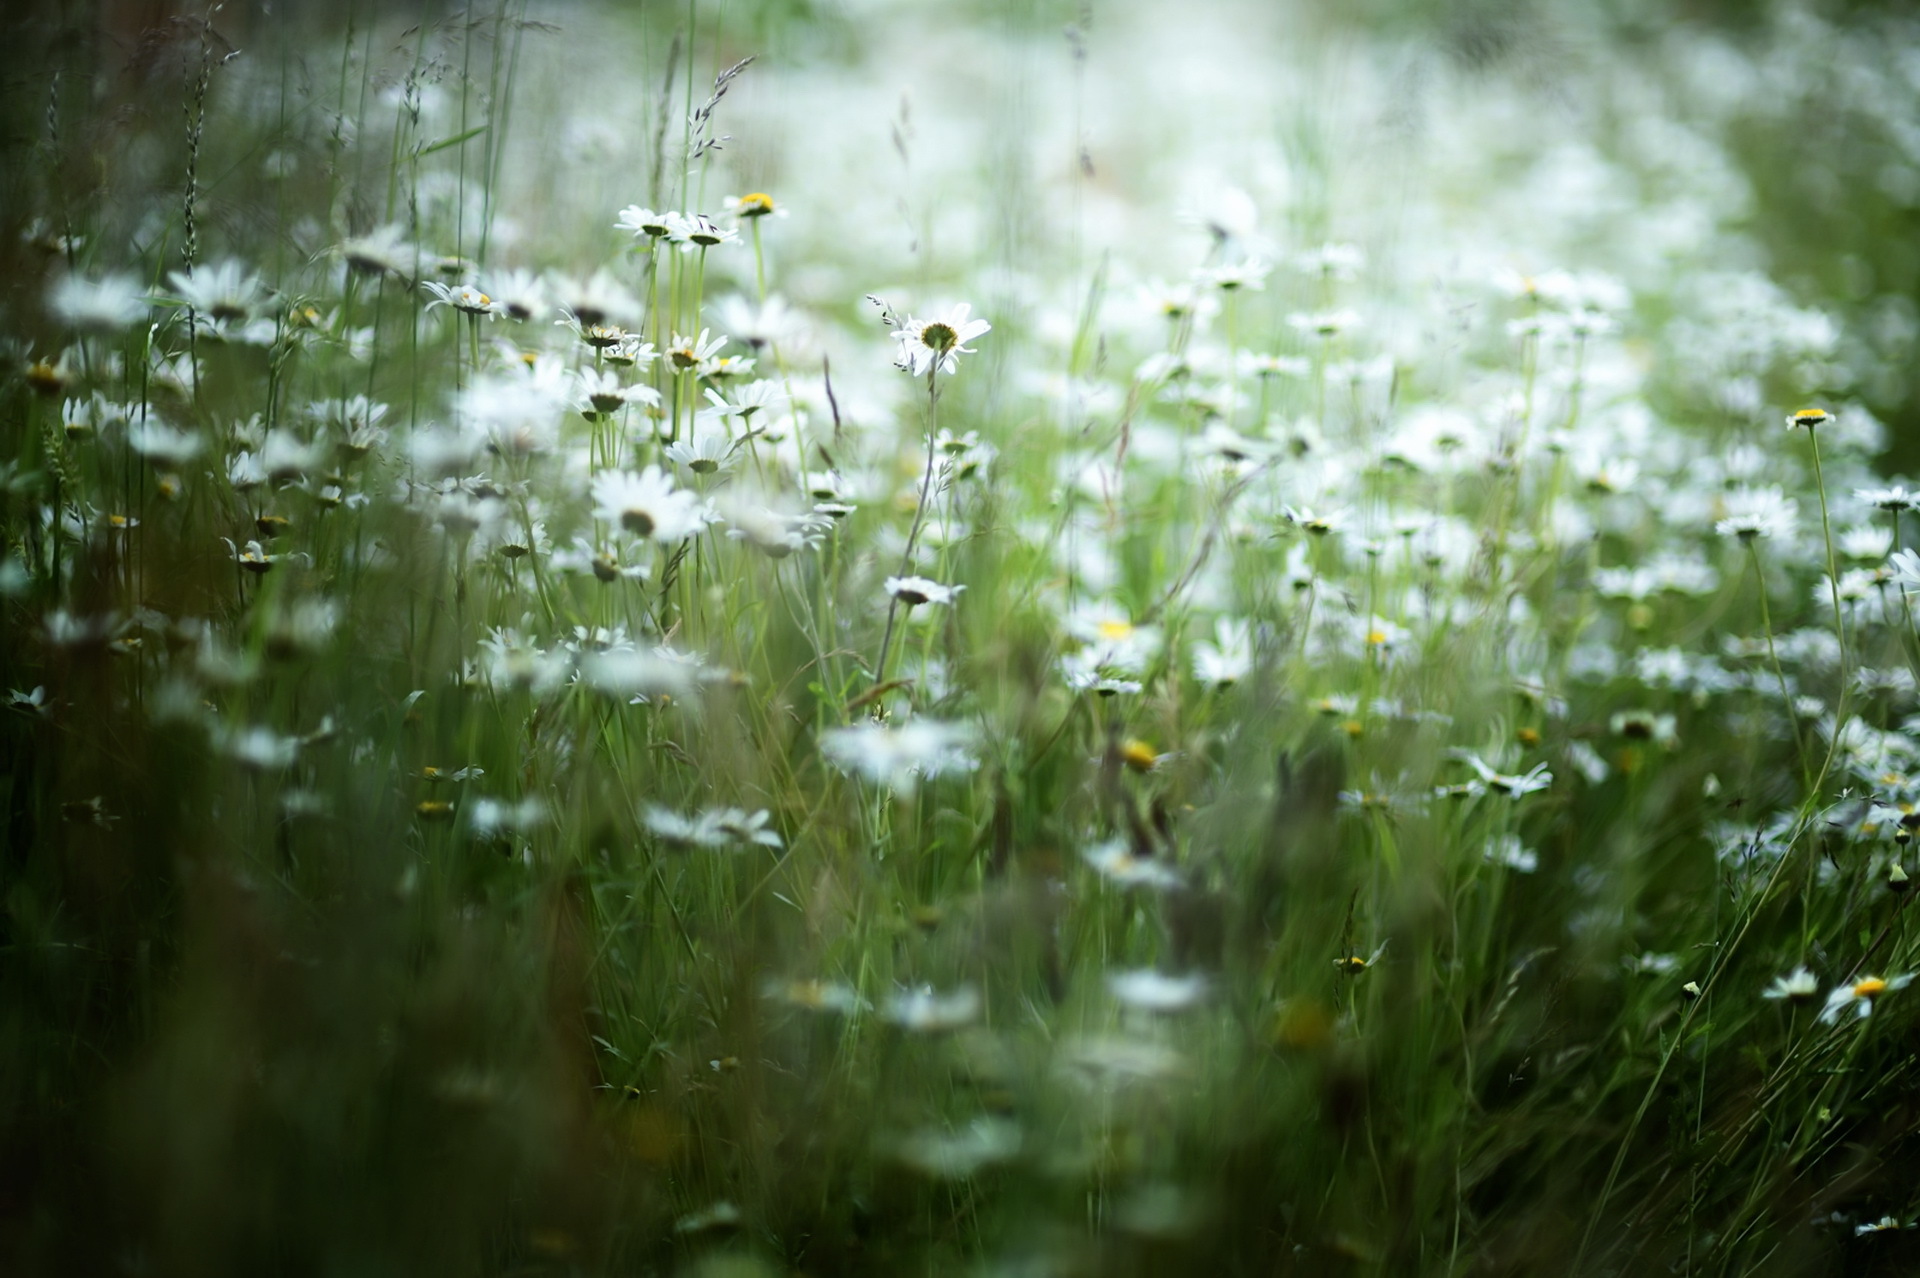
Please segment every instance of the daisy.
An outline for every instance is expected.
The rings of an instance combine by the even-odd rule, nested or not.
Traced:
[[[366,235],[345,239],[334,250],[351,270],[370,275],[392,274],[404,278],[410,274],[418,252],[402,238],[402,229],[396,224],[388,224],[377,228]]]
[[[675,487],[666,472],[651,464],[639,474],[623,471],[604,472],[593,479],[592,494],[596,503],[595,517],[617,524],[636,535],[664,543],[683,539],[701,532],[707,523],[697,497],[692,493]]]
[[[516,270],[506,272],[491,280],[491,294],[498,313],[510,319],[523,322],[537,318],[545,313],[548,305],[545,288],[538,276],[529,271]]]
[[[771,813],[763,809],[751,814],[732,807],[710,809],[688,816],[654,805],[647,805],[641,818],[650,830],[667,842],[683,846],[720,847],[749,844],[778,848],[784,845],[778,832],[767,828]]]
[[[434,281],[422,281],[422,288],[432,294],[434,300],[430,301],[425,309],[429,311],[437,306],[446,305],[468,315],[492,318],[501,313],[503,308],[488,295],[473,285],[450,286]]]
[[[1101,876],[1121,886],[1129,887],[1140,886],[1163,890],[1176,889],[1183,885],[1183,879],[1170,865],[1154,858],[1135,856],[1125,841],[1114,839],[1084,850],[1083,857]]]
[[[682,246],[684,251],[701,250],[724,244],[738,241],[738,231],[723,228],[702,214],[688,215],[675,215],[669,240]]]
[[[712,337],[708,329],[702,327],[697,338],[689,338],[676,333],[663,353],[674,371],[681,372],[696,370],[702,365],[710,362],[727,343],[728,339],[724,336]]]
[[[1855,489],[1854,496],[1860,501],[1886,512],[1897,513],[1920,509],[1920,492],[1910,491],[1900,484],[1885,488]]]
[[[575,405],[584,416],[597,417],[611,414],[632,403],[655,406],[662,402],[659,392],[643,384],[623,385],[618,375],[611,371],[583,369],[577,373],[580,389]]]
[[[687,438],[667,445],[664,452],[669,459],[687,467],[696,474],[709,475],[727,468],[738,445],[724,429],[702,422],[697,423]]]
[[[182,304],[219,324],[230,324],[246,320],[266,299],[266,289],[259,279],[237,261],[228,259],[203,269],[169,272],[168,281]]]
[[[947,586],[927,578],[916,576],[888,577],[884,583],[884,589],[888,595],[909,607],[930,603],[950,605],[965,586]]]
[[[616,227],[631,232],[636,238],[645,237],[650,243],[671,235],[676,214],[651,210],[638,205],[629,205],[620,212]]]
[[[1724,516],[1714,524],[1717,535],[1735,537],[1747,542],[1757,538],[1789,537],[1797,526],[1798,504],[1785,496],[1777,485],[1763,488],[1742,488],[1726,494],[1722,500]]]
[[[752,192],[745,195],[725,197],[724,205],[728,214],[738,219],[746,220],[770,216],[785,217],[789,214],[784,207],[778,206],[771,196],[762,192]]]
[[[1850,1006],[1858,1018],[1865,1018],[1871,1015],[1875,1001],[1885,993],[1905,988],[1914,979],[1910,973],[1889,978],[1866,976],[1849,984],[1838,986],[1829,992],[1825,1006],[1819,1018],[1823,1023],[1834,1024]]]
[[[1148,968],[1110,973],[1107,979],[1108,987],[1116,999],[1125,1005],[1147,1011],[1166,1013],[1183,1010],[1198,1003],[1208,992],[1208,981],[1204,974],[1196,973],[1174,977]]]
[[[1497,772],[1477,755],[1468,755],[1465,760],[1476,772],[1480,781],[1487,789],[1515,799],[1548,788],[1554,778],[1545,763],[1540,763],[1524,774],[1513,775]]]
[[[129,274],[109,274],[95,281],[75,275],[64,276],[49,292],[47,305],[50,312],[64,323],[77,327],[111,331],[124,329],[146,318],[148,303],[137,278]]]
[[[889,997],[883,1014],[889,1022],[911,1031],[925,1033],[945,1032],[961,1028],[978,1019],[982,1009],[982,1000],[978,990],[970,985],[962,985],[947,993],[939,993],[927,985]]]
[[[915,375],[956,372],[960,354],[975,353],[964,344],[990,331],[991,326],[987,321],[969,318],[971,305],[963,303],[953,306],[944,317],[920,320],[909,317],[898,325],[893,335],[900,348],[896,363],[898,367]]]
[[[975,734],[968,724],[915,719],[897,727],[868,723],[825,730],[818,739],[822,754],[842,771],[909,793],[921,779],[929,779],[950,773],[971,771],[978,766],[971,749]]]

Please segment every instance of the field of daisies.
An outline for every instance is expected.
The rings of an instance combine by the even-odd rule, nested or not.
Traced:
[[[10,24],[0,230],[0,1271],[25,1275],[1377,1275],[1902,1274],[1920,1267],[1920,934],[1907,916],[1920,816],[1919,448],[1920,27],[1874,6],[1530,3],[790,3],[375,5],[29,6]]]

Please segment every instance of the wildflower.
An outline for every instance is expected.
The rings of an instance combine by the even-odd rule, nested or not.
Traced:
[[[224,325],[246,320],[265,299],[266,290],[258,278],[246,270],[244,265],[231,258],[204,269],[170,272],[167,280],[178,295],[180,303],[218,324]]]
[[[1858,1018],[1865,1018],[1871,1015],[1875,1001],[1886,993],[1905,988],[1914,979],[1910,973],[1888,978],[1868,975],[1852,983],[1836,987],[1829,992],[1820,1020],[1828,1024],[1835,1023],[1850,1006]]]
[[[1009,1119],[988,1116],[976,1118],[960,1131],[950,1133],[936,1128],[917,1132],[900,1141],[894,1155],[907,1166],[928,1176],[943,1179],[963,1179],[990,1165],[1009,1161],[1018,1155],[1024,1140],[1019,1127]]]
[[[1644,710],[1629,710],[1615,713],[1610,720],[1609,728],[1613,734],[1635,741],[1649,741],[1669,749],[1677,747],[1676,718],[1671,714],[1658,714]]]
[[[718,310],[721,327],[726,329],[756,351],[762,347],[781,343],[794,333],[798,318],[780,297],[769,297],[764,305],[757,305],[745,298],[735,295],[720,303]]]
[[[1538,854],[1525,846],[1517,835],[1505,834],[1494,838],[1485,848],[1484,855],[1488,861],[1522,873],[1531,873],[1538,868]]]
[[[1871,489],[1855,489],[1854,496],[1860,501],[1888,513],[1899,513],[1920,509],[1920,492],[1910,491],[1900,484],[1885,488]]]
[[[174,428],[156,419],[148,418],[130,427],[126,436],[130,448],[156,466],[171,468],[182,466],[200,453],[203,446],[202,438],[189,431]]]
[[[1351,977],[1356,977],[1368,971],[1378,963],[1387,947],[1384,942],[1368,956],[1363,957],[1357,954],[1349,954],[1334,960],[1334,965],[1339,972]]]
[[[642,384],[622,385],[619,376],[611,371],[584,369],[578,373],[580,391],[576,404],[584,416],[595,418],[612,414],[630,404],[637,403],[649,406],[659,405],[661,398],[659,392]]]
[[[1889,868],[1887,882],[1888,889],[1898,895],[1911,889],[1911,881],[1903,867],[1898,861],[1894,861]]]
[[[783,513],[758,503],[752,503],[736,498],[725,505],[726,518],[732,526],[728,530],[728,538],[748,542],[773,559],[783,559],[799,551],[818,548],[832,525],[829,518],[811,511],[795,514]]]
[[[1218,688],[1230,686],[1245,678],[1252,669],[1254,657],[1252,626],[1244,620],[1222,617],[1215,622],[1215,642],[1199,641],[1193,645],[1191,661],[1194,677],[1201,683]]]
[[[656,805],[648,805],[643,813],[643,820],[649,829],[668,843],[694,847],[723,847],[741,844],[752,844],[776,848],[783,846],[783,840],[776,831],[766,828],[771,814],[765,808],[751,814],[733,807],[707,809],[692,816],[686,816]]]
[[[1858,1237],[1875,1233],[1901,1230],[1912,1227],[1891,1216],[1884,1215],[1876,1221],[1862,1223],[1854,1226],[1854,1235]]]
[[[753,219],[771,216],[787,217],[787,211],[784,207],[778,206],[771,196],[762,192],[752,192],[741,196],[728,196],[724,202],[727,213],[739,219]]]
[[[1920,555],[1911,549],[1898,551],[1888,560],[1888,566],[1891,571],[1893,582],[1898,585],[1908,594],[1920,592]]]
[[[964,303],[953,306],[944,317],[920,320],[910,317],[899,323],[893,335],[900,348],[895,365],[914,375],[945,373],[952,375],[957,369],[959,355],[975,352],[966,343],[990,331],[991,326],[986,320],[970,319],[970,305]]]
[[[1265,281],[1271,270],[1270,265],[1259,258],[1251,258],[1243,261],[1211,268],[1204,268],[1198,273],[1201,279],[1224,292],[1231,292],[1243,289],[1256,292],[1264,288]]]
[[[1107,979],[1108,987],[1118,1001],[1128,1006],[1148,1011],[1165,1013],[1183,1010],[1194,1005],[1206,996],[1209,982],[1204,974],[1196,973],[1180,976],[1170,976],[1151,969],[1141,969],[1110,973]]]
[[[1776,978],[1762,993],[1762,997],[1771,1000],[1804,1003],[1815,997],[1818,991],[1818,982],[1816,976],[1803,965],[1798,967],[1790,974]]]
[[[977,1019],[982,1009],[982,1001],[978,990],[970,985],[962,985],[945,994],[938,993],[928,986],[898,993],[889,998],[883,1013],[888,1021],[904,1029],[921,1033],[945,1032],[964,1027]]]
[[[883,586],[888,595],[909,607],[930,603],[950,605],[965,586],[947,586],[924,577],[907,576],[903,577],[888,577]]]
[[[434,281],[422,281],[422,287],[432,295],[434,299],[427,304],[426,311],[442,305],[450,306],[464,314],[492,318],[501,313],[503,308],[488,295],[473,285],[450,286]]]
[[[739,445],[724,429],[702,423],[696,425],[686,438],[670,444],[663,450],[669,459],[686,466],[696,474],[705,475],[713,474],[727,467]]]
[[[366,235],[347,238],[334,249],[351,270],[371,275],[390,274],[404,278],[409,275],[419,252],[402,239],[402,230],[398,225],[389,224],[377,228]]]
[[[637,205],[630,205],[621,211],[615,224],[618,229],[630,231],[637,238],[644,236],[651,242],[665,238],[673,232],[675,214],[656,211]]]
[[[1465,760],[1474,770],[1486,788],[1514,799],[1548,788],[1554,778],[1545,763],[1538,764],[1525,773],[1514,775],[1497,772],[1477,755],[1468,755]]]
[[[846,772],[909,793],[919,780],[972,770],[978,765],[970,750],[975,734],[969,725],[916,719],[896,728],[873,723],[829,729],[820,735],[820,749],[827,759]]]
[[[580,326],[593,327],[624,323],[640,314],[640,304],[604,270],[599,270],[586,280],[561,280],[557,285],[565,309]]]
[[[547,308],[546,291],[538,276],[528,271],[515,270],[506,272],[491,280],[491,295],[497,313],[515,321],[524,322],[542,316]]]
[[[1774,486],[1766,488],[1741,488],[1727,494],[1720,503],[1727,514],[1712,526],[1714,531],[1724,537],[1737,537],[1744,542],[1759,537],[1791,537],[1799,520],[1800,505]]]
[[[25,368],[25,379],[29,387],[38,393],[49,398],[63,396],[72,383],[74,374],[70,352],[63,352],[57,359],[51,361],[43,357],[33,361]]]
[[[262,575],[271,570],[274,565],[289,556],[279,554],[270,554],[265,551],[258,540],[248,540],[243,547],[237,547],[231,539],[221,538],[228,546],[231,556],[240,567],[257,575]]]
[[[708,329],[702,327],[697,338],[689,338],[675,333],[665,351],[665,356],[675,372],[686,372],[698,369],[702,365],[710,362],[727,343],[728,339],[724,336],[712,337]]]
[[[1083,858],[1102,876],[1122,886],[1141,886],[1164,890],[1180,887],[1184,882],[1179,874],[1168,864],[1155,858],[1135,855],[1123,840],[1114,839],[1084,850]]]
[[[129,274],[111,274],[94,281],[74,274],[62,277],[49,292],[47,303],[49,311],[62,322],[76,327],[107,331],[122,330],[145,319],[148,303],[137,278]]]
[[[606,471],[594,478],[592,492],[596,505],[594,517],[612,522],[641,537],[664,543],[680,540],[698,534],[707,523],[695,494],[676,488],[662,469],[651,465],[637,475],[626,471]]]
[[[1832,414],[1824,410],[1816,408],[1803,408],[1795,412],[1786,419],[1786,424],[1789,429],[1803,428],[1811,432],[1818,427],[1831,423],[1834,419]]]

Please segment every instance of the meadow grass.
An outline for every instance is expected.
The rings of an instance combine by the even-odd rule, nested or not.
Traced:
[[[452,13],[213,11],[123,29],[49,9],[26,21],[7,96],[0,684],[8,834],[0,881],[0,1257],[16,1273],[1902,1273],[1915,1264],[1915,941],[1904,915],[1920,776],[1912,509],[1881,412],[1904,413],[1915,314],[1900,233],[1920,199],[1911,26],[1784,7],[1751,33],[1567,8],[1084,10],[495,4]],[[1850,207],[1761,180],[1781,154],[1858,185]],[[1841,229],[1801,234],[1803,198]]]

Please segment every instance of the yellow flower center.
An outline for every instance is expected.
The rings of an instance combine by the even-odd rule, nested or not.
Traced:
[[[1126,765],[1134,770],[1143,772],[1151,770],[1155,764],[1157,756],[1151,746],[1139,739],[1129,739],[1123,743],[1120,752],[1121,758]]]
[[[774,211],[774,202],[768,194],[760,192],[753,192],[741,197],[738,203],[738,214],[743,217],[753,217],[764,216]]]
[[[1134,628],[1130,622],[1122,620],[1101,620],[1095,627],[1097,634],[1103,639],[1111,641],[1125,640],[1132,635]]]
[[[1877,997],[1888,989],[1888,982],[1880,978],[1866,978],[1856,983],[1852,988],[1853,997],[1871,999]]]

